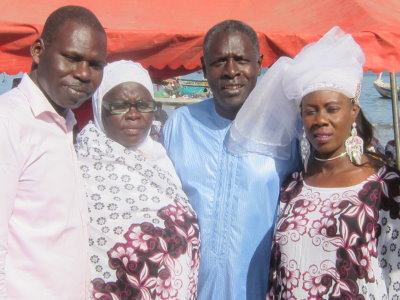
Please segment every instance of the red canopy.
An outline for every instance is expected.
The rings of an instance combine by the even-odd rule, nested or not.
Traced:
[[[264,66],[269,66],[281,55],[293,56],[306,44],[318,39],[333,26],[338,25],[355,37],[367,55],[366,70],[377,72],[384,70],[400,71],[400,0],[377,1],[373,0],[241,0],[205,0],[199,1],[177,0],[172,1],[160,0],[113,0],[105,1],[83,0],[77,1],[57,0],[1,0],[2,11],[0,15],[0,71],[12,74],[29,70],[31,62],[29,54],[29,46],[40,32],[47,16],[58,7],[70,4],[82,5],[89,8],[97,15],[106,29],[109,40],[109,61],[123,58],[138,61],[148,68],[155,80],[163,79],[192,72],[200,68],[201,45],[204,34],[211,26],[225,19],[239,19],[251,25],[259,34],[261,50],[264,54]]]

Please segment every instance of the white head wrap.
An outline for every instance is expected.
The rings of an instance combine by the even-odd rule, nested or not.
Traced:
[[[306,46],[301,51],[295,58],[281,57],[266,73],[249,96],[238,113],[231,127],[228,140],[228,148],[235,153],[255,152],[269,155],[278,159],[289,159],[291,155],[291,144],[294,138],[300,134],[300,123],[299,106],[303,97],[308,93],[319,90],[331,90],[339,92],[357,101],[360,91],[363,74],[363,65],[365,61],[365,56],[361,48],[354,40],[351,35],[345,33],[338,27],[334,27],[317,42]]]
[[[95,125],[104,132],[104,129],[101,118],[102,103],[104,95],[114,87],[122,83],[127,82],[136,82],[142,84],[150,93],[153,98],[154,96],[153,85],[151,79],[147,70],[142,67],[140,63],[124,60],[113,62],[106,65],[103,72],[103,77],[102,81],[100,85],[93,96],[92,105]]]

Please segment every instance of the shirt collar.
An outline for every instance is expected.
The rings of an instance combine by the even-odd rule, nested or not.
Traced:
[[[38,86],[31,79],[28,74],[24,74],[20,84],[18,85],[18,89],[20,89],[23,94],[26,95],[27,101],[29,102],[33,115],[38,119],[47,119],[50,117],[59,125],[66,131],[71,131],[76,122],[73,112],[69,108],[65,118],[59,115],[55,110]]]
[[[225,118],[218,114],[217,110],[216,112],[215,101],[217,100],[213,99],[214,100],[213,102],[211,114],[212,114],[213,118],[217,123],[219,126],[223,126],[224,127],[230,125],[232,122],[232,120]]]

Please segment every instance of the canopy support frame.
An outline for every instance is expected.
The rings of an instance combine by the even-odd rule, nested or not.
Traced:
[[[398,115],[399,117],[398,106],[398,95],[397,91],[396,74],[395,72],[390,72],[390,76],[391,92],[393,119],[394,129],[394,133],[396,152],[396,166],[399,171],[400,169],[400,148],[399,129],[399,120]]]

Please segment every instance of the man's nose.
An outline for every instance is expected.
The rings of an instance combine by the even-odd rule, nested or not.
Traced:
[[[239,74],[240,72],[240,70],[237,63],[234,59],[228,59],[225,65],[224,71],[224,75],[228,76],[232,78]]]
[[[81,61],[76,64],[75,74],[74,72],[75,77],[84,82],[86,82],[90,81],[91,72],[90,67],[88,62],[84,61]]]

